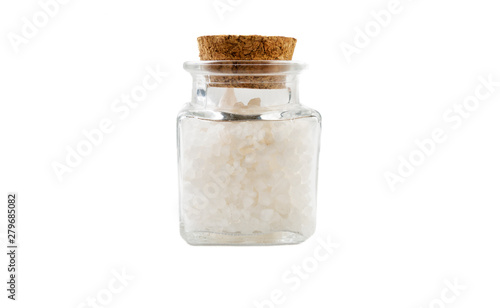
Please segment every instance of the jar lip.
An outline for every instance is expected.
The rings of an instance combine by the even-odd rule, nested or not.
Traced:
[[[274,60],[212,60],[208,61],[185,61],[183,66],[185,70],[192,74],[200,75],[273,75],[294,74],[298,74],[308,66],[305,63],[296,61]]]

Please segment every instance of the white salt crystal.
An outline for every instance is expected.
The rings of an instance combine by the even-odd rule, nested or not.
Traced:
[[[261,105],[261,99],[259,98],[254,98],[250,100],[247,105],[249,107],[260,107]]]
[[[243,199],[242,202],[244,208],[247,209],[251,206],[253,205],[254,201],[252,198],[248,197],[247,197]]]
[[[272,209],[265,209],[261,211],[260,216],[261,220],[266,221],[270,221],[274,213],[274,210]]]
[[[228,88],[225,92],[220,101],[220,105],[222,108],[227,107],[225,108],[234,106],[237,102],[237,99],[235,93],[234,88]]]

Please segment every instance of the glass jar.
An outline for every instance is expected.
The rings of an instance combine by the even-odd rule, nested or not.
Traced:
[[[312,235],[315,231],[318,160],[321,125],[321,117],[318,112],[300,104],[298,94],[298,75],[305,66],[300,63],[289,61],[226,60],[216,61],[185,62],[184,67],[193,77],[192,100],[178,113],[177,124],[180,202],[180,230],[182,237],[191,245],[259,245],[300,243]]]

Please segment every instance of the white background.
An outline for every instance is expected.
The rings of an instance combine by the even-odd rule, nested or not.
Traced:
[[[70,0],[17,52],[8,38],[10,33],[21,35],[24,16],[30,20],[42,9],[36,0],[0,1],[0,146],[1,242],[5,248],[6,195],[9,190],[19,192],[19,300],[14,303],[6,299],[7,259],[3,247],[0,259],[1,307],[87,307],[86,298],[105,296],[114,271],[124,271],[134,278],[109,300],[108,307],[257,307],[254,302],[265,303],[275,289],[284,291],[276,307],[498,307],[500,303],[500,195],[500,87],[455,129],[442,118],[445,112],[474,93],[481,76],[500,80],[499,4],[490,0],[459,1],[401,0],[398,14],[393,14],[390,21],[347,61],[340,46],[343,42],[353,45],[357,27],[363,29],[375,19],[370,12],[387,9],[390,1],[297,1],[231,0],[232,8],[219,15],[212,0],[201,1],[92,1]],[[190,99],[191,81],[181,64],[198,56],[196,37],[209,34],[252,34],[293,36],[298,39],[294,59],[309,63],[309,70],[302,75],[301,102],[322,112],[323,126],[319,183],[318,226],[315,235],[302,245],[270,247],[191,247],[181,239],[178,229],[175,117],[182,104]],[[115,129],[60,182],[51,166],[55,162],[64,163],[67,150],[85,139],[81,131],[95,129],[105,117],[113,121]],[[400,155],[406,159],[417,148],[414,141],[429,138],[435,128],[442,128],[448,138],[392,192],[383,173],[397,172]],[[141,84],[148,66],[168,71],[170,75],[122,120],[111,109],[111,103]],[[309,263],[320,240],[331,238],[341,246],[314,268],[295,290],[281,279],[294,266]],[[453,293],[447,285],[455,281],[468,289]]]

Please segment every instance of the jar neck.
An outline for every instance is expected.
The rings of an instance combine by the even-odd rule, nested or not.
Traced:
[[[193,77],[192,104],[200,108],[213,109],[237,109],[244,108],[248,109],[262,107],[267,108],[288,105],[299,104],[298,85],[298,75],[279,76],[284,78],[277,82],[265,83],[265,81],[257,83],[249,83],[241,85],[229,82],[212,82],[210,76],[199,75]]]
[[[191,104],[198,108],[215,109],[234,109],[245,110],[295,105],[299,104],[298,89],[298,75],[306,65],[298,62],[288,61],[262,60],[220,60],[210,61],[188,62],[184,63],[184,68],[193,76],[193,87]]]

